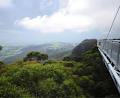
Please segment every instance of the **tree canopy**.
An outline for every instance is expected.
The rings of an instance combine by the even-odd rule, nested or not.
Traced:
[[[35,61],[33,60],[37,61],[46,60],[48,59],[48,55],[46,54],[41,53],[39,52],[33,51],[29,53],[28,53],[26,57],[23,59],[26,61]]]
[[[0,50],[2,50],[2,46],[0,46]]]
[[[87,50],[81,53],[80,56],[81,58],[77,57],[80,55],[74,55],[72,58],[68,56],[69,57],[64,58],[64,61],[50,60],[45,61],[44,64],[43,64],[39,62],[28,62],[31,60],[38,60],[36,61],[44,60],[48,59],[48,55],[38,52],[33,51],[33,52],[28,53],[25,59],[27,62],[22,61],[11,64],[0,68],[0,98],[117,98],[119,95],[105,66],[102,61],[102,59],[100,55],[96,46],[95,47]]]

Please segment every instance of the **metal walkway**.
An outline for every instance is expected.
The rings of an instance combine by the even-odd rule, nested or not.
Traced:
[[[106,39],[102,39],[104,40],[99,40],[97,44],[99,50],[103,58],[103,62],[104,61],[107,68],[116,86],[120,94],[120,40],[108,39],[110,40]]]

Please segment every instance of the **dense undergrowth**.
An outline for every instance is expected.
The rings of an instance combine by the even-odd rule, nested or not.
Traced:
[[[118,93],[103,63],[100,55],[97,49],[98,48],[95,48],[85,52],[81,55],[81,59],[77,59],[77,63],[75,60],[67,61],[47,61],[43,63],[39,63],[31,61],[32,62],[26,62],[20,61],[13,64],[0,67],[0,98],[102,98],[113,98],[118,96]]]

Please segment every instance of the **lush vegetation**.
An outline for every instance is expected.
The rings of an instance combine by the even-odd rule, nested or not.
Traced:
[[[2,46],[0,46],[0,50],[2,50]]]
[[[25,56],[24,61],[32,61],[32,60],[36,61],[47,60],[48,59],[48,55],[46,54],[45,54],[38,52],[33,51],[29,53],[28,53],[26,57]]]
[[[68,57],[64,58],[64,61],[56,61],[50,60],[40,63],[35,60],[29,61],[30,60],[24,61],[19,61],[13,64],[8,65],[4,66],[1,66],[0,71],[0,98],[102,98],[113,98],[118,96],[118,93],[103,63],[100,55],[96,47],[91,48],[91,49],[81,53],[80,58],[79,58],[75,55],[71,57]],[[35,52],[30,52],[26,57],[38,57],[42,54],[41,53]]]
[[[0,70],[1,68],[4,64],[1,60],[0,63]],[[2,46],[0,46],[0,52],[2,50]]]

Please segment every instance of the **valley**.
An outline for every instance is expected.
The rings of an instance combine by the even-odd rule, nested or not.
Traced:
[[[59,42],[57,42],[55,43],[44,44],[38,45],[22,46],[7,46],[3,47],[2,51],[0,51],[0,60],[1,60],[8,64],[8,63],[12,63],[16,61],[21,60],[26,56],[26,54],[32,51],[38,51],[43,53],[47,53],[49,57],[49,59],[61,59],[65,56],[70,55],[71,52],[74,47],[74,45],[69,43]]]

